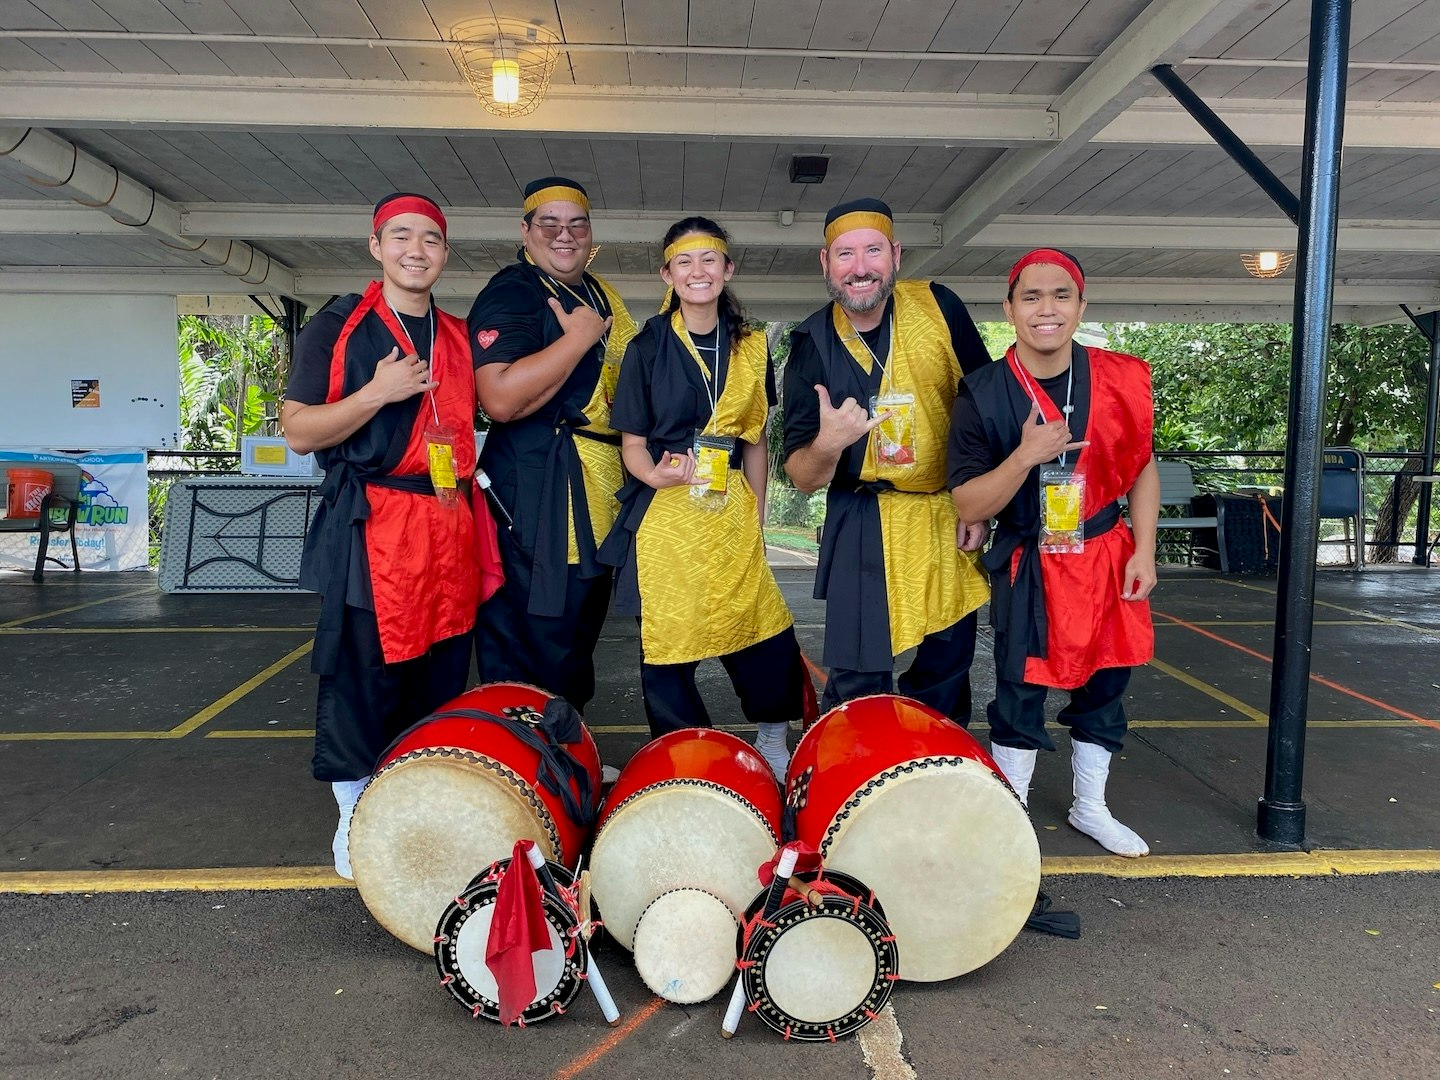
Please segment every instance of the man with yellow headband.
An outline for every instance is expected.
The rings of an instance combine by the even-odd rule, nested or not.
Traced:
[[[826,600],[825,663],[829,670],[822,706],[828,709],[854,697],[894,690],[894,656],[918,646],[912,665],[898,680],[898,690],[966,724],[971,711],[969,669],[974,654],[977,610],[988,598],[988,587],[974,560],[986,527],[958,520],[945,484],[945,451],[951,405],[962,377],[990,363],[980,335],[960,298],[937,282],[896,280],[901,256],[889,207],[878,199],[861,199],[835,206],[827,216],[820,260],[832,302],[795,328],[783,383],[786,471],[797,488],[809,492],[830,485],[814,596]]]
[[[537,685],[583,709],[594,694],[593,651],[608,609],[611,573],[596,560],[597,545],[608,533],[618,507],[614,495],[623,484],[618,435],[610,425],[610,411],[622,357],[637,328],[616,291],[585,269],[593,246],[588,195],[579,182],[550,176],[526,185],[518,260],[495,275],[477,297],[467,319],[480,405],[491,420],[480,462],[493,483],[493,494],[513,523],[499,531],[505,586],[478,611],[476,653],[481,682],[519,681]]]

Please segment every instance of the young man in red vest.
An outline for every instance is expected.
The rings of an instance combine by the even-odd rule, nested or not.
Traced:
[[[349,878],[348,831],[351,812],[379,756],[398,734],[465,689],[470,669],[471,631],[483,591],[495,588],[494,527],[482,501],[470,502],[476,455],[473,427],[477,391],[465,323],[437,308],[431,292],[448,258],[445,217],[435,202],[422,196],[397,192],[378,202],[368,245],[383,274],[364,291],[337,299],[315,314],[298,337],[281,421],[290,447],[298,453],[315,452],[325,471],[321,504],[307,536],[299,583],[322,596],[311,669],[320,675],[313,774],[332,784],[340,819],[332,846],[337,874]]]
[[[1074,781],[1069,823],[1114,853],[1132,857],[1148,854],[1146,842],[1111,815],[1104,798],[1112,755],[1120,750],[1127,727],[1123,699],[1132,667],[1153,657],[1153,631],[1147,599],[1156,583],[1155,540],[1160,488],[1153,453],[1153,408],[1148,365],[1136,357],[1073,343],[1085,308],[1083,271],[1073,257],[1054,249],[1037,249],[1014,264],[1004,308],[1017,336],[1004,361],[966,379],[954,406],[949,449],[949,481],[957,511],[964,520],[998,519],[994,542],[984,561],[991,574],[997,689],[989,710],[993,755],[1024,802],[1039,749],[1055,749],[1043,722],[1048,687],[1070,690],[1070,700],[1057,719],[1071,730]],[[1118,498],[1129,497],[1130,525],[1121,518]]]

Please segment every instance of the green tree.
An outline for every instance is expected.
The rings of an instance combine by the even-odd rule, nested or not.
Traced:
[[[287,372],[283,333],[276,322],[264,316],[184,316],[180,318],[179,341],[181,392],[182,448],[196,450],[238,450],[242,436],[276,431],[273,407],[278,400]]]
[[[1234,449],[1283,450],[1285,444],[1293,327],[1283,324],[1115,324],[1105,327],[1114,348],[1143,357],[1151,363],[1156,410],[1157,447],[1162,450]],[[1353,446],[1372,454],[1418,447],[1422,434],[1429,343],[1408,323],[1380,326],[1337,325],[1332,328],[1323,435],[1325,446]],[[1408,476],[1418,471],[1418,462],[1409,462],[1399,484],[1389,489],[1376,513],[1374,561],[1394,560],[1392,520],[1406,521],[1419,490]]]

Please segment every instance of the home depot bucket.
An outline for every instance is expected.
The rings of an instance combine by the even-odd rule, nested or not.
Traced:
[[[43,500],[50,494],[54,482],[53,475],[46,470],[25,468],[9,468],[8,473],[7,518],[39,518]]]

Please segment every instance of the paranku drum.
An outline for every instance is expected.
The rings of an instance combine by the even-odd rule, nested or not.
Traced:
[[[590,733],[577,721],[578,740],[564,745],[553,744],[540,727],[550,695],[536,687],[499,682],[467,691],[405,734],[382,756],[374,777],[356,805],[350,833],[350,854],[355,883],[365,903],[380,925],[416,949],[430,953],[439,916],[479,870],[509,855],[517,839],[532,838],[548,861],[574,864],[584,844],[598,803],[602,764]],[[560,778],[551,766],[557,761],[572,775]]]
[[[902,979],[927,982],[952,978],[982,966],[1004,950],[1021,930],[1035,903],[1040,879],[1039,845],[1027,812],[985,750],[960,725],[916,701],[888,694],[852,700],[826,714],[801,740],[790,762],[786,801],[795,822],[795,838],[818,849],[827,868],[852,874],[873,887],[898,942]]]
[[[433,950],[442,985],[474,1017],[500,1021],[499,992],[496,980],[486,964],[486,952],[499,885],[510,865],[509,858],[492,864],[451,901],[434,930]],[[542,900],[550,941],[549,949],[532,954],[532,968],[536,990],[535,996],[519,1017],[523,1026],[566,1012],[587,976],[588,951],[577,936],[578,919],[575,909],[561,899],[542,891]],[[573,882],[567,868],[553,862],[549,868],[559,888],[568,890]]]
[[[687,911],[698,911],[703,925],[726,929],[724,950],[733,969],[733,922],[756,892],[756,868],[773,856],[778,840],[782,800],[772,771],[752,746],[733,735],[708,728],[670,732],[642,748],[622,771],[602,808],[590,863],[594,897],[606,929],[624,948],[647,956],[647,980],[692,982],[691,974],[665,975],[670,965],[686,965],[699,947],[694,940],[673,939],[676,917],[684,924]],[[685,890],[645,917],[657,940],[636,936],[642,914],[673,890]]]
[[[741,976],[749,1009],[787,1040],[833,1041],[865,1026],[885,1006],[898,975],[899,957],[896,942],[877,898],[863,882],[827,867],[822,873],[808,872],[796,876],[809,884],[819,878],[844,892],[825,892],[818,907],[798,898],[783,904],[769,920],[754,921],[762,914],[767,893],[756,895],[745,915],[746,930],[742,928],[738,944],[745,962]]]

